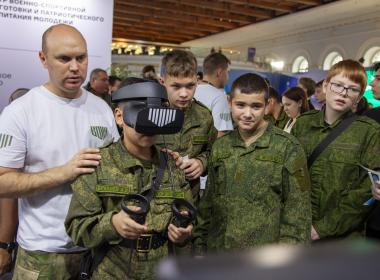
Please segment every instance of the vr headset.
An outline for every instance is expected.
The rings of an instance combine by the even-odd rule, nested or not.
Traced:
[[[169,108],[167,93],[165,87],[155,82],[146,81],[124,86],[112,94],[112,102],[117,103],[122,103],[123,107],[123,119],[126,124],[136,130],[136,132],[147,135],[170,134],[174,134],[180,131],[182,127],[184,119],[184,115],[182,111],[177,109]]]

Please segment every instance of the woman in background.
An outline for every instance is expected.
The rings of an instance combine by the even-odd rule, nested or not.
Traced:
[[[305,112],[309,110],[309,108],[307,100],[307,96],[305,92],[302,88],[298,87],[292,87],[286,91],[283,95],[282,100],[283,107],[285,112],[289,118],[289,120],[284,127],[284,131],[290,133],[292,128],[296,122],[296,118]]]

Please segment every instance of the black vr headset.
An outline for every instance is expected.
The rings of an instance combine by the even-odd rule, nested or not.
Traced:
[[[117,103],[123,103],[123,119],[126,124],[136,130],[136,132],[147,135],[172,134],[179,132],[182,127],[184,119],[184,115],[182,111],[177,109],[169,108],[167,93],[165,87],[155,82],[146,81],[128,85],[121,88],[112,94],[112,102]]]

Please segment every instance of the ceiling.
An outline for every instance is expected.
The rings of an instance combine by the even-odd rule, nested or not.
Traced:
[[[172,44],[179,44],[204,37],[282,16],[323,5],[335,1],[333,0],[303,0],[295,1],[287,0],[283,1],[277,0],[182,0],[114,0],[114,6],[113,29],[113,37],[114,41],[122,40],[139,41]]]

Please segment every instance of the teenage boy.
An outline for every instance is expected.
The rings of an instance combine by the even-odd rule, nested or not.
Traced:
[[[175,168],[174,163],[168,162],[172,167],[165,170],[162,180],[159,184],[158,189],[152,192],[154,182],[159,176],[157,170],[159,168],[162,155],[154,143],[157,138],[157,133],[164,133],[165,126],[156,126],[154,131],[150,129],[149,135],[135,131],[145,125],[142,117],[144,109],[159,111],[165,115],[178,116],[178,111],[166,108],[167,96],[164,87],[156,82],[141,80],[121,88],[112,95],[113,101],[118,103],[115,113],[116,122],[123,128],[123,138],[107,147],[100,149],[102,160],[95,173],[87,176],[82,176],[72,185],[73,197],[65,224],[68,233],[76,244],[93,250],[95,263],[94,271],[91,279],[153,279],[155,266],[159,260],[168,255],[168,241],[178,244],[189,238],[193,227],[191,224],[184,228],[177,227],[170,223],[172,215],[171,206],[174,198],[181,197],[191,201],[191,189],[182,172]],[[128,214],[121,209],[122,200],[126,194],[141,194],[147,197],[151,196],[150,209],[147,215],[145,224],[139,224]]]
[[[365,170],[360,165],[376,170],[380,170],[380,126],[373,120],[366,117],[358,117],[343,130],[330,144],[326,145],[323,151],[310,157],[317,145],[342,123],[352,117],[351,108],[357,104],[363,96],[364,91],[366,87],[367,77],[364,69],[359,62],[352,60],[344,60],[334,65],[329,71],[323,83],[323,88],[326,94],[326,106],[320,111],[310,111],[301,116],[291,131],[300,141],[303,146],[309,161],[309,170],[311,181],[312,224],[311,236],[312,240],[321,240],[360,236],[364,233],[364,223],[371,208],[364,203],[371,197],[370,180]]]
[[[289,118],[286,114],[284,110],[284,108],[281,102],[281,96],[277,91],[277,90],[270,86],[269,87],[269,95],[265,110],[265,120],[269,121],[270,122],[275,126],[283,130],[285,126],[289,120]]]
[[[210,157],[209,179],[205,194],[198,208],[198,223],[194,229],[193,240],[197,252],[201,254],[207,251],[219,251],[244,249],[268,243],[305,243],[309,240],[311,220],[309,181],[306,163],[306,158],[301,146],[295,138],[264,120],[264,113],[268,98],[268,86],[264,79],[257,75],[249,73],[241,76],[233,83],[229,102],[233,120],[237,126],[235,130],[217,139],[214,143]]]
[[[202,104],[193,99],[197,84],[197,62],[195,56],[190,52],[182,50],[173,50],[165,55],[162,60],[162,64],[163,76],[161,81],[167,90],[170,107],[182,110],[184,113],[184,123],[181,131],[173,135],[166,135],[159,138],[156,143],[162,147],[166,147],[180,156],[177,163],[180,169],[184,170],[186,177],[192,188],[195,201],[198,200],[200,184],[200,176],[206,173],[208,165],[208,160],[212,144],[216,138],[217,132],[214,126],[212,116],[209,110]]]

